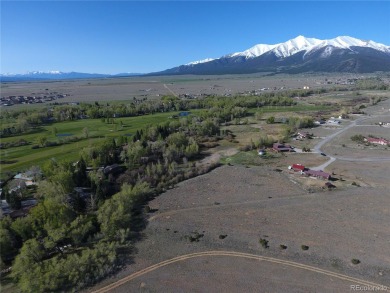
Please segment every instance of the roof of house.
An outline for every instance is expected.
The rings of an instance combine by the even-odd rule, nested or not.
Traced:
[[[291,167],[293,168],[291,169],[298,170],[304,171],[305,170],[305,166],[304,166],[300,164],[293,164]]]
[[[291,146],[286,144],[274,143],[273,146],[274,149],[281,150],[291,150],[292,148]]]
[[[390,143],[388,140],[381,138],[374,138],[370,137],[366,139],[366,141],[371,142],[379,142],[383,143],[387,144],[385,143]]]
[[[108,173],[115,172],[119,170],[120,170],[121,166],[117,164],[113,164],[113,165],[106,166],[103,170],[104,174],[106,174],[107,176]]]
[[[19,173],[15,175],[14,178],[14,179],[18,179],[31,181],[34,179],[31,177],[25,176],[27,175],[23,173]]]
[[[310,170],[310,169],[303,172],[309,176],[322,177],[327,179],[330,178],[331,174],[325,172],[321,170]]]

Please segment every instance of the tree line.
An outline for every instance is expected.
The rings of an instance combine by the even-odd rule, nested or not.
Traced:
[[[103,119],[108,122],[115,117],[130,117],[164,112],[177,111],[186,111],[196,109],[206,109],[215,107],[220,108],[244,107],[249,108],[266,106],[271,105],[281,105],[286,106],[295,104],[294,100],[281,93],[268,93],[261,96],[238,96],[234,98],[228,97],[207,97],[196,99],[180,99],[176,97],[166,96],[160,99],[152,100],[142,99],[144,100],[131,100],[125,103],[81,103],[77,105],[56,105],[41,109],[17,110],[5,110],[0,113],[0,120],[4,123],[12,123],[12,126],[3,127],[0,131],[0,137],[6,137],[14,135],[18,135],[32,131],[33,129],[42,125],[46,125],[54,122],[71,121],[88,118],[93,119]]]

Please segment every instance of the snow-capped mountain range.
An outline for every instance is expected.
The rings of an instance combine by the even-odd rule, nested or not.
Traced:
[[[333,39],[322,40],[314,38],[307,38],[301,35],[284,43],[272,44],[259,44],[241,52],[231,53],[218,58],[209,58],[191,62],[156,74],[218,74],[231,73],[274,72],[289,72],[294,73],[310,71],[340,72],[359,72],[390,71],[390,47],[370,40],[362,40],[347,36],[340,36]]]
[[[390,46],[378,43],[371,40],[363,40],[347,36],[340,36],[333,39],[323,40],[300,36],[282,43],[274,44],[259,44],[241,52],[231,53],[218,58],[209,58],[192,62],[159,72],[150,73],[145,75],[217,74],[234,74],[263,72],[272,73],[334,72],[352,72],[361,73],[381,71],[390,72]],[[96,78],[122,77],[146,74],[131,73],[109,74],[103,74],[72,72],[63,72],[55,70],[47,72],[34,71],[23,74],[0,74],[0,81],[9,81],[63,79]]]
[[[314,38],[306,38],[303,36],[299,36],[286,42],[273,45],[261,44],[256,45],[249,49],[244,51],[231,54],[226,56],[227,57],[243,56],[247,58],[254,58],[260,56],[265,53],[270,51],[274,52],[277,57],[284,58],[295,54],[295,53],[305,50],[306,54],[320,49],[327,46],[331,46],[337,48],[353,50],[351,47],[366,47],[381,51],[386,53],[390,53],[390,46],[386,46],[382,44],[371,41],[365,41],[347,36],[340,36],[336,38],[328,40],[322,40]],[[209,57],[209,61],[214,60]],[[208,62],[206,58],[203,62]],[[193,62],[191,63],[195,64],[197,63]]]
[[[56,70],[51,71],[33,71],[21,74],[17,74],[9,73],[0,74],[0,80],[4,82],[13,81],[46,80],[54,80],[77,79],[102,78],[125,77],[139,75],[143,75],[138,73],[121,73],[112,75],[112,74],[87,73],[75,72],[64,72]]]
[[[17,74],[13,73],[4,73],[0,75],[6,77],[15,76],[31,76],[48,75],[58,75],[65,74],[67,73],[63,72],[57,70],[54,70],[50,71],[30,71],[22,74],[18,73]]]

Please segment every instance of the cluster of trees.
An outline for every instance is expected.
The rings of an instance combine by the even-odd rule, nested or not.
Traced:
[[[40,182],[37,193],[40,197],[39,204],[30,210],[28,216],[12,220],[7,216],[0,221],[1,268],[6,267],[13,260],[11,276],[18,284],[21,290],[27,292],[40,292],[76,289],[95,282],[113,272],[121,266],[120,258],[123,248],[129,247],[127,240],[131,239],[132,224],[135,212],[152,193],[147,183],[124,184],[118,192],[109,188],[101,196],[95,205],[87,205],[92,199],[79,197],[75,193],[73,187],[80,183],[86,186],[92,186],[90,196],[95,199],[97,187],[93,188],[96,181],[105,181],[104,174],[100,178],[96,178],[96,171],[88,175],[80,162],[76,165],[64,162],[54,163],[43,167],[47,179]]]
[[[194,163],[200,152],[201,145],[206,146],[208,141],[212,144],[227,132],[220,132],[220,124],[245,117],[248,107],[261,107],[265,105],[293,105],[294,101],[281,95],[272,97],[268,96],[225,98],[207,98],[196,100],[180,100],[174,97],[167,97],[157,101],[137,100],[128,105],[117,105],[83,104],[76,106],[59,106],[47,111],[39,112],[34,121],[29,118],[30,113],[18,113],[29,123],[39,124],[49,117],[57,119],[78,119],[76,115],[87,115],[91,117],[109,116],[122,109],[121,115],[140,115],[154,111],[187,110],[195,108],[203,108],[197,116],[189,116],[157,125],[151,125],[139,130],[129,140],[125,137],[111,138],[81,150],[79,158],[76,162],[50,160],[41,167],[45,178],[39,182],[38,188],[39,202],[26,217],[17,219],[13,221],[7,217],[0,221],[1,251],[1,267],[12,264],[12,271],[11,275],[23,291],[53,291],[79,288],[97,281],[118,269],[121,265],[121,253],[128,253],[127,249],[142,224],[142,216],[143,206],[157,194],[181,181],[209,171],[218,165],[201,166]],[[255,147],[271,145],[272,138],[264,136],[254,143]]]
[[[380,77],[371,77],[373,78],[369,78],[359,79],[356,81],[355,88],[361,90],[386,90],[390,89],[390,85],[385,83]]]
[[[295,130],[303,128],[311,128],[315,126],[313,118],[309,117],[290,117],[288,120],[288,125],[291,127]]]
[[[229,97],[207,97],[196,99],[180,99],[176,97],[168,96],[163,97],[159,100],[150,100],[144,99],[140,100],[134,99],[127,102],[114,104],[94,102],[94,104],[82,103],[75,105],[54,105],[53,107],[34,110],[6,110],[1,113],[0,119],[5,122],[13,122],[13,126],[3,128],[0,132],[0,136],[3,137],[25,133],[40,125],[50,123],[54,121],[71,121],[80,119],[91,118],[95,119],[99,118],[110,119],[114,117],[127,117],[151,114],[159,112],[180,111],[185,110],[218,108],[220,111],[226,108],[236,108],[237,112],[241,108],[249,108],[266,106],[271,105],[273,106],[278,105],[288,106],[296,103],[293,99],[287,96],[288,92],[284,93],[269,93],[259,96],[242,97],[238,96],[233,98]],[[223,113],[220,113],[221,119],[228,120]],[[237,117],[243,113],[233,113]],[[295,96],[290,93],[289,96]]]
[[[121,265],[122,253],[129,253],[125,249],[133,239],[142,219],[142,206],[156,194],[180,181],[208,171],[212,166],[205,168],[196,167],[192,160],[199,154],[200,149],[198,140],[204,141],[205,137],[220,135],[218,120],[204,119],[197,117],[186,117],[180,120],[176,120],[139,130],[130,142],[126,142],[125,138],[109,139],[81,151],[79,159],[75,162],[49,160],[41,168],[46,178],[38,183],[39,202],[26,217],[11,220],[8,216],[0,221],[1,251],[1,268],[6,267],[12,263],[12,276],[22,291],[38,291],[36,292],[76,289],[95,282],[118,269]],[[105,166],[116,165],[122,166],[119,172],[106,172]],[[81,187],[88,191],[83,194],[76,191]]]
[[[285,124],[293,130],[295,131],[296,130],[302,128],[310,128],[315,126],[313,118],[309,117],[288,117],[283,120]],[[276,120],[274,116],[271,116],[267,118],[266,122],[267,124],[271,124],[276,123]]]
[[[358,143],[364,143],[365,136],[364,138],[364,136],[360,134],[356,134],[356,135],[351,136],[351,140]]]
[[[272,137],[264,134],[262,135],[261,135],[256,139],[255,140],[251,139],[250,145],[248,145],[244,146],[243,150],[247,151],[261,148],[272,147],[272,146],[275,141],[276,140]]]
[[[289,117],[288,122],[285,126],[283,132],[283,140],[287,141],[290,139],[291,135],[295,133],[298,129],[307,128],[311,128],[315,126],[313,118],[309,117]]]
[[[17,139],[17,140],[10,142],[1,142],[0,145],[0,149],[3,149],[15,147],[27,145],[30,143],[23,139]]]

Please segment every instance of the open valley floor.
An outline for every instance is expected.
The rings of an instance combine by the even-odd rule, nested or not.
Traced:
[[[99,292],[205,292],[349,292],[356,289],[390,291],[390,197],[388,180],[390,175],[388,149],[362,148],[359,153],[350,150],[357,147],[349,142],[350,133],[358,133],[364,124],[362,120],[341,131],[349,123],[322,133],[326,137],[337,132],[326,144],[322,143],[324,138],[315,140],[318,152],[323,150],[336,157],[325,169],[339,179],[334,183],[338,188],[330,190],[318,189],[307,189],[302,180],[281,166],[289,161],[307,162],[305,156],[318,156],[317,164],[322,164],[325,159],[318,154],[291,153],[274,163],[255,166],[230,163],[216,169],[209,173],[178,184],[149,203],[152,212],[148,214],[146,227],[142,233],[142,238],[136,245],[134,259],[127,269],[93,289]],[[370,123],[379,117],[389,119],[389,100],[366,110],[372,117],[364,120],[378,135],[390,133],[386,130]],[[314,165],[313,157],[307,158]],[[341,147],[347,141],[349,145]]]

